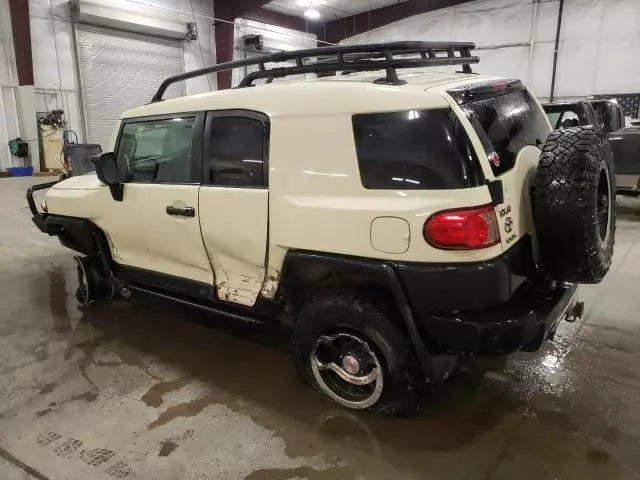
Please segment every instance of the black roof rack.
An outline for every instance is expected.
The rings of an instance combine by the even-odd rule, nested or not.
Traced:
[[[480,59],[469,52],[476,46],[470,42],[436,42],[402,41],[398,42],[323,47],[275,53],[254,58],[228,62],[180,74],[164,80],[153,97],[152,102],[160,101],[169,86],[180,81],[221,71],[242,67],[257,65],[259,69],[245,76],[237,88],[252,86],[253,80],[266,79],[269,84],[273,79],[291,75],[340,71],[347,72],[386,70],[386,77],[377,81],[378,83],[399,84],[405,83],[398,79],[396,69],[403,68],[462,65],[464,73],[471,73],[470,64],[478,63]],[[295,66],[266,67],[266,63],[279,63],[295,61]]]

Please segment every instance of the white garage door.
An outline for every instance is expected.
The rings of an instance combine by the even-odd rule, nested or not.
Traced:
[[[128,109],[148,103],[162,81],[168,77],[183,72],[183,52],[181,42],[174,40],[121,31],[107,28],[79,24],[75,27],[78,48],[83,102],[87,132],[87,142],[100,144],[104,151],[108,146],[117,118]],[[170,87],[164,98],[176,97],[183,94],[183,81]]]

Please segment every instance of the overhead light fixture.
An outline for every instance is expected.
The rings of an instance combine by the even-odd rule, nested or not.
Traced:
[[[304,16],[309,19],[314,20],[319,19],[321,16],[318,10],[314,9],[308,9],[304,12]]]

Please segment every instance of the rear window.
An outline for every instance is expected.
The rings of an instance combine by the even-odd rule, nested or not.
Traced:
[[[544,112],[538,106],[527,90],[523,89],[499,95],[494,95],[474,102],[466,103],[462,106],[479,136],[488,155],[496,152],[499,156],[499,164],[491,163],[492,172],[497,176],[511,169],[515,164],[516,158],[521,149],[527,145],[540,146],[544,143],[550,131]]]
[[[482,184],[482,176],[478,161],[466,132],[453,112],[447,108],[437,110],[413,110],[389,113],[363,114],[354,115],[352,119],[358,160],[362,184],[366,189],[390,189],[413,190],[449,189],[475,187]]]

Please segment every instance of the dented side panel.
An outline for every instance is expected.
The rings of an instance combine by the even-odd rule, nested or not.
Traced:
[[[249,306],[253,306],[263,286],[265,275],[268,217],[268,190],[253,188],[236,188],[209,186],[202,186],[199,190],[199,204],[201,231],[207,253],[213,269],[218,299]]]

